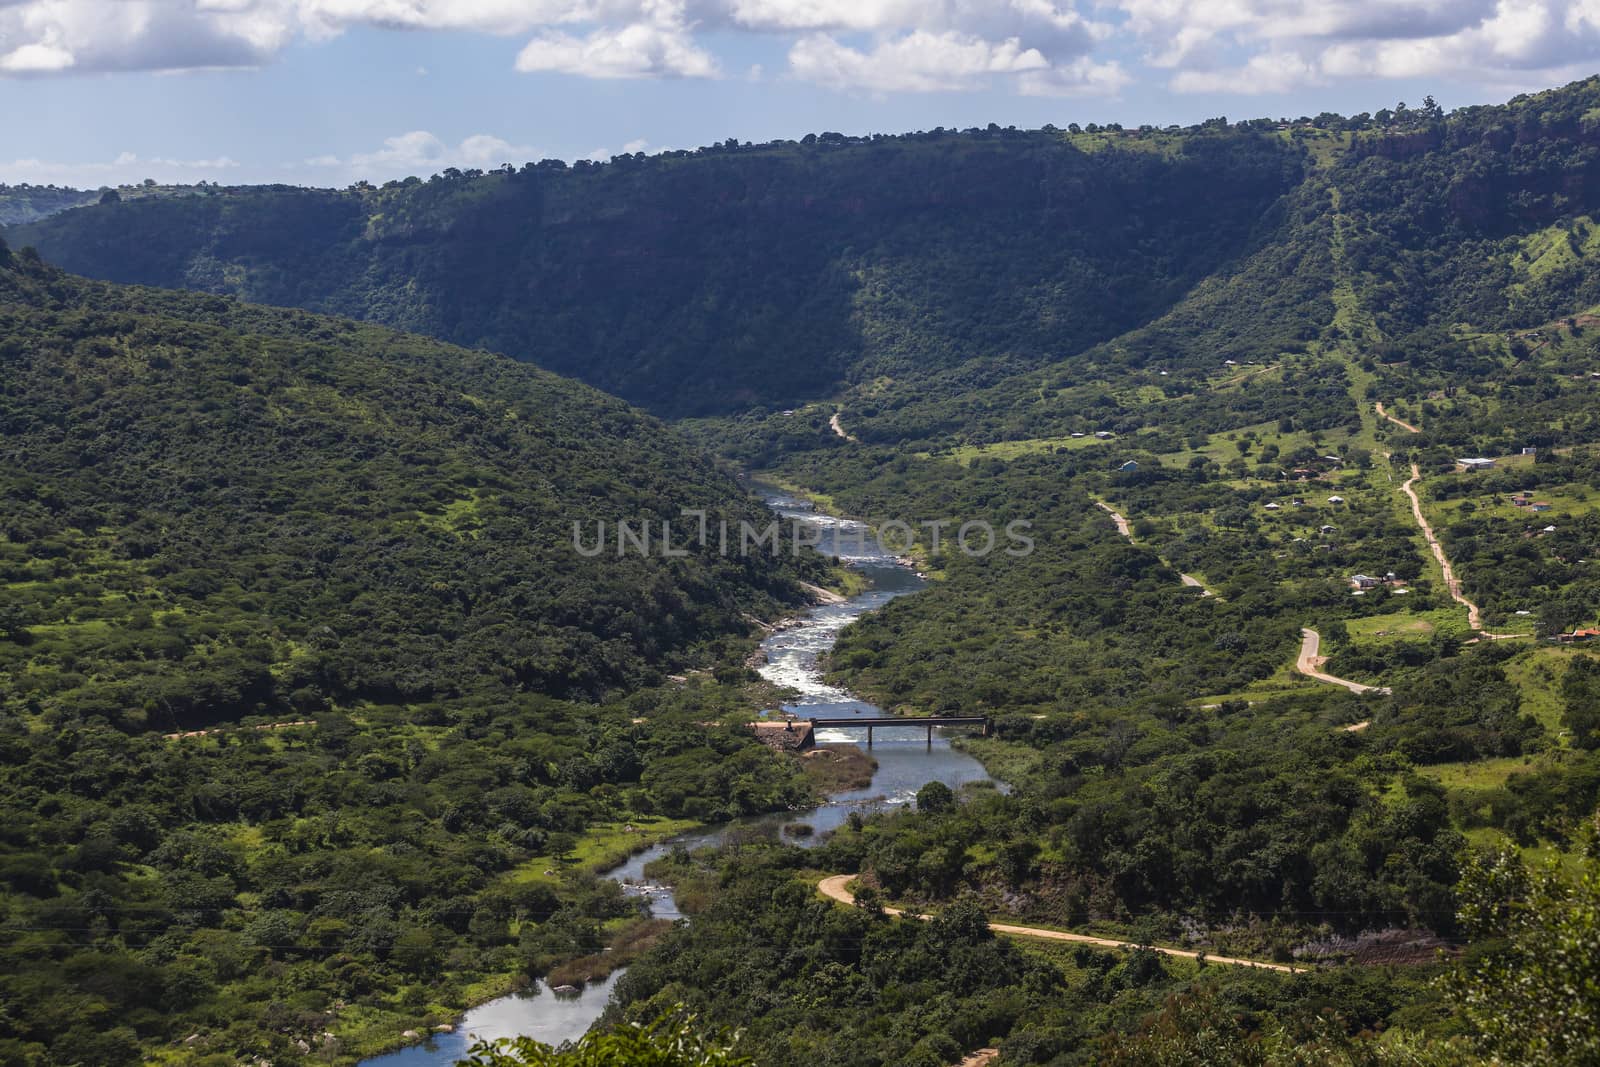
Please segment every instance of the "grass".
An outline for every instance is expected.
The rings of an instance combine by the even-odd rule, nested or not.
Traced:
[[[1409,640],[1430,636],[1437,632],[1467,636],[1469,632],[1464,611],[1453,603],[1449,606],[1418,612],[1402,611],[1347,620],[1346,625],[1352,641],[1359,644],[1382,644],[1390,641]]]
[[[869,787],[878,765],[877,760],[855,745],[823,745],[799,755],[801,767],[812,787],[820,793],[828,794]]]
[[[1513,756],[1466,762],[1436,764],[1417,768],[1418,775],[1434,780],[1448,789],[1476,791],[1501,788],[1512,774],[1530,771],[1536,768],[1536,759],[1532,756]]]
[[[1036,772],[1044,758],[1040,750],[1030,745],[974,736],[960,736],[951,739],[951,747],[976,758],[990,775],[999,781],[1016,784],[1026,780]]]
[[[1562,720],[1565,703],[1561,693],[1562,680],[1573,658],[1588,654],[1577,649],[1544,645],[1540,645],[1504,663],[1502,669],[1508,678],[1520,691],[1522,698],[1522,710],[1536,719],[1552,737],[1561,738],[1565,730]]]
[[[818,513],[834,515],[844,515],[843,511],[832,496],[808,488],[787,480],[770,471],[752,472],[752,482],[773,488],[811,502]]]
[[[1557,224],[1531,234],[1521,240],[1519,249],[1511,257],[1511,264],[1526,281],[1511,284],[1507,289],[1513,297],[1521,294],[1527,282],[1536,281],[1559,270],[1575,265],[1600,254],[1600,229],[1589,216],[1579,216],[1568,226]]]
[[[483,504],[493,499],[494,494],[482,488],[474,488],[467,496],[446,503],[437,511],[417,514],[417,521],[425,527],[450,533],[459,538],[476,538],[480,535],[483,523],[480,512]]]
[[[1099,439],[1090,434],[1078,439],[1067,436],[1006,441],[980,445],[959,446],[937,457],[947,459],[966,467],[978,459],[992,459],[1011,460],[1026,455],[1055,452],[1059,449],[1073,450],[1095,446],[1108,446],[1115,443],[1117,439],[1105,440]],[[931,454],[925,454],[922,458],[936,458]]]
[[[670,921],[658,919],[631,919],[619,922],[608,932],[606,949],[602,952],[563,963],[552,969],[546,977],[549,986],[577,985],[602,979],[628,964],[653,947],[673,925]]]
[[[591,826],[578,840],[573,852],[559,862],[553,855],[543,854],[527,860],[506,876],[518,884],[541,883],[556,885],[569,873],[599,873],[623,862],[630,856],[668,838],[697,829],[703,824],[693,820],[662,818],[639,818],[628,824],[613,823]]]

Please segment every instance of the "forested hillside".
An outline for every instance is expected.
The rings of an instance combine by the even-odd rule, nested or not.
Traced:
[[[724,412],[761,404],[783,407],[854,384],[980,365],[976,380],[1056,360],[1146,321],[1253,244],[1259,217],[1300,178],[1300,156],[1277,138],[1251,130],[1208,129],[1155,144],[1074,144],[1065,133],[997,129],[847,141],[836,136],[762,146],[732,145],[569,168],[559,162],[335,192],[287,188],[228,190],[209,197],[104,205],[16,232],[12,244],[32,243],[66,269],[119,281],[190,288],[359,317],[529,359],[668,414]]]
[[[641,1022],[683,1004],[764,1065],[946,1067],[991,1044],[1003,1063],[1591,1064],[1594,1060],[1600,777],[1600,509],[1600,77],[1496,107],[1154,129],[983,130],[714,148],[568,168],[556,162],[332,192],[282,187],[90,206],[14,232],[76,270],[206,294],[74,280],[16,252],[0,279],[0,477],[8,478],[1,664],[9,680],[6,905],[19,930],[0,1019],[0,1058],[126,1062],[204,1019],[206,1052],[295,1058],[334,1011],[344,1056],[380,1025],[427,1017],[570,956],[632,942],[626,905],[561,861],[695,821],[807,803],[798,768],[723,727],[767,697],[742,668],[750,617],[778,612],[822,563],[581,559],[564,549],[569,517],[673,517],[683,505],[744,516],[753,506],[677,432],[846,516],[946,526],[909,549],[929,583],[845,629],[824,660],[828,679],[895,713],[986,715],[991,735],[961,743],[1010,789],[926,787],[896,814],[857,816],[811,851],[751,831],[724,848],[660,861],[692,917],[632,964],[609,1015]],[[577,374],[683,419],[671,430],[619,402],[504,358],[394,332],[399,326]],[[966,521],[1029,524],[1032,552],[965,554],[952,535]],[[997,939],[984,917],[1118,939],[1132,952]],[[155,731],[269,713],[317,723],[167,741]],[[1294,964],[1294,975],[1163,955],[1150,947]],[[816,898],[822,871],[857,879],[853,911]],[[354,316],[366,325],[237,303],[220,293]],[[883,902],[938,915],[931,923],[891,922]]]
[[[797,769],[731,725],[759,706],[744,686],[752,623],[803,602],[797,579],[822,577],[821,561],[693,550],[681,557],[581,558],[571,544],[574,519],[676,520],[684,506],[736,521],[766,514],[726,473],[656,420],[589,388],[515,362],[376,327],[200,296],[87,282],[0,247],[0,762],[0,1063],[118,1065],[165,1056],[196,1064],[252,1060],[348,1062],[559,963],[621,944],[612,966],[659,934],[591,866],[695,822],[804,805],[813,794]]]
[[[737,519],[761,514],[732,480],[650,418],[594,391],[512,362],[377,328],[175,293],[121,289],[71,278],[18,254],[0,276],[6,392],[0,400],[0,478],[4,478],[5,709],[64,722],[97,715],[128,728],[188,729],[253,713],[305,713],[355,698],[413,701],[512,691],[595,697],[692,664],[710,642],[748,631],[748,615],[771,616],[799,597],[791,575],[767,557],[583,558],[572,548],[573,521],[677,519],[683,507]]]

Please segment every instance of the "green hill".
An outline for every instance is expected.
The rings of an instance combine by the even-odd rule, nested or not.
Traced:
[[[736,519],[764,514],[731,479],[653,419],[588,388],[511,361],[376,327],[237,304],[233,300],[88,283],[10,254],[0,273],[0,498],[0,573],[5,641],[0,642],[0,706],[9,713],[62,721],[101,716],[126,728],[190,728],[250,714],[302,713],[361,698],[408,702],[531,691],[565,697],[596,697],[705,660],[706,647],[799,600],[789,563],[721,558],[699,550],[684,559],[581,557],[572,548],[574,520],[677,520],[683,507]]]
[[[71,270],[117,281],[196,289],[367,319],[529,359],[667,414],[705,414],[764,404],[781,407],[884,376],[914,380],[936,370],[983,365],[980,378],[1061,358],[1145,322],[1250,246],[1258,218],[1300,179],[1300,154],[1279,138],[1251,130],[1202,130],[1156,143],[1078,143],[1066,132],[993,129],[888,138],[821,138],[621,158],[605,166],[544,163],[522,169],[333,191],[278,187],[212,190],[213,195],[101,205],[21,229],[12,238]]]

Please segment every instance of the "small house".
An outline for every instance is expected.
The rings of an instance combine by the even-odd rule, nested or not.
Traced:
[[[1118,470],[1122,472],[1130,472],[1138,470],[1138,462],[1130,460],[1121,465]]]
[[[1465,471],[1481,471],[1493,469],[1495,465],[1495,460],[1484,457],[1458,458],[1458,465]]]
[[[1521,455],[1532,456],[1537,454],[1537,447],[1526,446],[1521,449]]]
[[[1335,526],[1329,524],[1320,525],[1318,532],[1325,535],[1335,532],[1336,528]]]
[[[1281,510],[1282,505],[1276,502],[1269,502],[1264,506],[1266,510]]]
[[[1359,590],[1367,590],[1375,588],[1383,584],[1383,580],[1379,578],[1363,574],[1357,574],[1350,577],[1350,582],[1353,587]]]
[[[1105,440],[1113,437],[1112,432],[1101,430],[1103,431],[1096,431],[1094,435],[1097,439]]]
[[[1341,496],[1335,495],[1327,498],[1327,502],[1331,504],[1338,505],[1345,503],[1345,499]]]
[[[1071,438],[1076,439],[1081,439],[1087,436],[1085,433],[1080,431],[1081,432],[1072,432],[1070,435]]]
[[[1541,513],[1551,510],[1553,506],[1550,502],[1535,501],[1529,505],[1534,512]]]

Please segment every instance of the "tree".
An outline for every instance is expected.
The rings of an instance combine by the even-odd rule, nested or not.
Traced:
[[[938,813],[952,810],[955,805],[955,796],[952,790],[942,782],[936,780],[926,783],[916,794],[916,806],[919,811],[930,813]]]
[[[1505,849],[1488,856],[1474,855],[1468,861],[1458,889],[1461,923],[1474,937],[1503,938],[1504,943],[1459,966],[1446,988],[1482,1050],[1501,1064],[1579,1065],[1600,1062],[1600,954],[1594,950],[1600,939],[1600,860],[1594,856],[1592,839],[1577,876],[1570,875],[1554,864],[1530,873],[1515,850]]]
[[[696,1015],[684,1015],[681,1008],[664,1014],[646,1026],[628,1025],[611,1031],[588,1033],[570,1048],[556,1049],[528,1037],[476,1043],[469,1051],[468,1058],[458,1062],[458,1067],[754,1067],[754,1060],[736,1054],[738,1036],[703,1032],[696,1027]]]
[[[1587,749],[1600,748],[1600,661],[1590,657],[1584,657],[1573,660],[1563,681],[1562,689],[1564,704],[1563,722],[1571,732],[1571,741],[1574,746]]]
[[[547,843],[550,855],[559,862],[563,862],[577,847],[578,840],[577,835],[563,831],[550,834]]]

